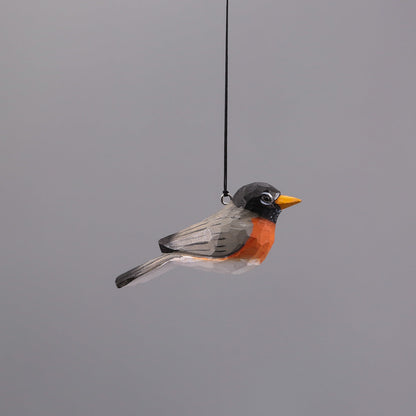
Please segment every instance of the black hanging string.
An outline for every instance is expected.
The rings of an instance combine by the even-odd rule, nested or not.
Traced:
[[[228,30],[229,2],[230,1],[226,0],[226,9],[225,48],[225,89],[224,120],[224,172],[223,191],[222,195],[221,200],[224,204],[224,198],[230,196],[227,186],[227,170],[228,148]]]

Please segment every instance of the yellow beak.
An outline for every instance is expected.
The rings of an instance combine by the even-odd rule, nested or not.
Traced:
[[[293,197],[284,195],[280,195],[275,202],[282,210],[293,205],[297,204],[301,202],[301,199],[300,199]]]

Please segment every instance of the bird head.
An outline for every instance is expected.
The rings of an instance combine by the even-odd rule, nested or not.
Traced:
[[[281,211],[286,208],[301,202],[301,200],[294,197],[283,195],[273,186],[267,183],[259,182],[254,182],[241,187],[235,194],[232,199],[233,203],[238,207],[244,208],[257,214],[262,217],[275,223]]]

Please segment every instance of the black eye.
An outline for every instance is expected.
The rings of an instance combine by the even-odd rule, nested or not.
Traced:
[[[263,192],[260,198],[260,202],[265,205],[269,205],[273,202],[273,198],[271,194],[268,192]]]

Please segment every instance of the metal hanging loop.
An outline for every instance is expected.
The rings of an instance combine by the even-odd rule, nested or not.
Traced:
[[[232,203],[232,197],[228,192],[226,193],[222,193],[221,198],[221,203],[224,205],[228,205],[231,201]],[[229,200],[230,201],[226,201],[225,198],[228,198]]]

